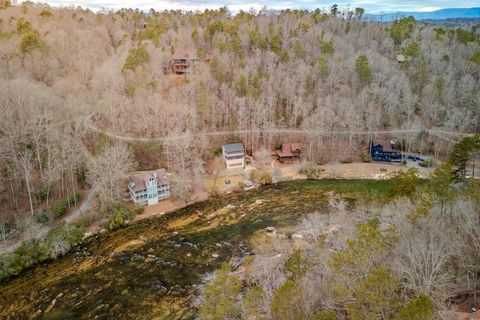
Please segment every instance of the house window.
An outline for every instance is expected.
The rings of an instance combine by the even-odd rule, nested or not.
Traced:
[[[244,164],[241,162],[237,162],[239,163],[231,163],[230,162],[229,167],[234,167],[241,166]]]

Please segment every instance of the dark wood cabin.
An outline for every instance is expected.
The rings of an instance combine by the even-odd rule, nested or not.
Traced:
[[[370,142],[370,153],[372,157],[372,160],[376,161],[397,162],[401,162],[403,159],[401,152],[398,150],[397,143],[391,140],[374,140]]]
[[[184,75],[188,73],[193,72],[197,63],[201,61],[197,56],[194,50],[185,49],[181,51],[176,51],[173,55],[171,61],[171,65],[172,73],[179,75]]]
[[[278,155],[278,160],[283,163],[295,163],[300,162],[302,155],[302,151],[303,147],[301,144],[295,143],[283,143],[280,149],[276,151],[277,157]]]

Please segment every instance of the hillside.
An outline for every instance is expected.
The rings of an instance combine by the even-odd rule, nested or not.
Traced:
[[[478,30],[427,28],[405,18],[389,26],[363,21],[360,13],[344,19],[317,10],[310,12],[290,10],[279,13],[264,11],[254,14],[242,12],[234,16],[225,9],[200,13],[152,12],[147,16],[133,10],[106,11],[97,13],[82,9],[56,8],[26,3],[18,6],[4,6],[0,11],[0,109],[3,115],[0,121],[2,178],[2,212],[18,211],[19,216],[32,215],[86,186],[90,158],[111,142],[106,136],[97,137],[99,128],[121,136],[142,138],[178,136],[206,132],[244,132],[229,138],[241,139],[253,153],[264,145],[270,147],[284,139],[300,139],[309,145],[309,159],[327,161],[359,158],[371,132],[402,129],[411,130],[414,134],[395,134],[395,138],[404,140],[434,155],[445,155],[448,141],[430,137],[418,138],[418,134],[432,128],[452,132],[477,132],[479,120]],[[137,162],[146,156],[157,159],[146,166],[162,166],[178,173],[176,155],[186,156],[190,174],[196,155],[210,156],[222,141],[208,137],[182,140],[182,144],[170,143],[151,144],[137,143],[133,148]],[[202,61],[195,72],[183,77],[170,74],[172,53],[185,51],[195,54]],[[274,134],[277,129],[299,129],[305,132],[298,137],[282,133]],[[332,148],[348,145],[345,151],[324,150],[329,144]],[[337,141],[336,132],[353,132]],[[397,61],[398,53],[408,58],[403,64]],[[274,130],[263,135],[262,130]]]
[[[112,177],[125,170],[164,167],[182,177],[178,191],[187,195],[204,171],[204,162],[212,158],[212,151],[228,140],[241,140],[252,154],[263,148],[270,149],[283,140],[298,140],[308,145],[308,160],[321,162],[360,160],[370,138],[385,130],[384,138],[401,139],[411,149],[443,158],[456,135],[444,136],[440,131],[472,133],[478,131],[480,112],[479,102],[478,31],[473,26],[466,29],[445,29],[420,25],[408,19],[399,20],[389,26],[363,21],[363,12],[342,19],[336,12],[286,10],[282,12],[261,11],[255,14],[243,12],[233,15],[226,9],[197,13],[151,12],[147,15],[135,10],[103,11],[97,13],[81,8],[56,8],[28,3],[13,6],[3,0],[0,12],[0,139],[1,146],[0,219],[10,234],[31,228],[31,219],[64,203],[69,207],[79,201],[75,196],[106,177],[93,174],[94,158],[121,137],[128,138],[130,152],[109,153],[119,165],[111,170]],[[172,74],[171,61],[173,55],[188,52],[201,60],[193,73],[182,76]],[[405,57],[403,64],[397,61],[398,54]],[[202,136],[204,132],[226,134]],[[52,220],[56,214],[40,218]],[[151,137],[166,139],[148,141]]]
[[[234,14],[226,8],[201,11],[143,11],[131,9],[93,11],[79,7],[51,7],[45,4],[0,0],[0,278],[5,281],[0,294],[0,316],[13,319],[33,315],[56,318],[100,315],[105,318],[130,312],[129,317],[148,318],[170,308],[177,318],[218,311],[219,317],[242,318],[237,308],[250,307],[266,319],[291,319],[290,309],[310,320],[410,318],[416,307],[425,309],[425,319],[445,319],[471,300],[471,283],[477,283],[478,223],[478,174],[480,119],[480,29],[476,20],[453,20],[434,25],[411,17],[396,17],[392,22],[372,22],[363,8],[348,10],[333,6],[328,10],[251,10]],[[230,257],[244,258],[244,252],[226,250],[225,256],[212,257],[216,236],[225,241],[244,236],[253,241],[268,223],[281,228],[282,241],[263,247],[256,242],[245,246],[264,257],[276,256],[281,246],[283,258],[275,261],[249,258],[241,267],[259,267],[253,274],[269,275],[270,266],[277,277],[269,281],[231,273]],[[335,214],[325,201],[342,197],[342,229],[336,246],[322,247],[323,222],[312,226],[316,239],[306,239],[305,250],[297,254],[289,236],[302,228],[304,214]],[[143,209],[132,202],[133,187],[155,190],[146,183],[161,183],[165,195],[181,210],[166,217],[129,224]],[[205,241],[208,255],[177,261],[174,253],[182,236],[165,232],[181,232],[183,223]],[[360,252],[372,252],[372,256],[356,256],[335,266],[316,261],[319,256],[331,261],[359,238]],[[240,205],[250,206],[255,194],[274,199],[244,224]],[[390,181],[322,181],[326,177],[337,179],[338,163],[352,165],[352,178],[394,179]],[[324,297],[292,300],[297,304],[286,308],[285,297],[311,293],[308,283],[325,286]],[[366,173],[355,164],[383,160],[374,153],[382,150],[397,155],[391,167],[379,162]],[[143,262],[166,252],[176,264],[156,266]],[[220,306],[208,303],[218,290],[234,291]],[[124,243],[142,244],[127,253],[128,262],[113,250]],[[239,207],[216,222],[214,210],[223,210],[230,200]],[[236,144],[230,159],[239,170],[226,168],[227,156],[223,144]],[[415,258],[439,250],[435,258],[415,266]],[[206,290],[196,290],[203,277],[209,278],[217,268],[213,282],[206,282]],[[211,220],[192,210],[210,206]],[[170,296],[157,293],[164,288],[163,276],[168,277]],[[368,302],[359,298],[371,286],[375,293]],[[180,269],[184,275],[198,267],[192,280],[174,273]],[[445,17],[459,14],[449,9],[435,14]],[[362,227],[377,237],[361,238]],[[304,258],[316,267],[302,271]],[[113,275],[128,278],[116,287]],[[101,230],[107,234],[85,235],[86,230]],[[312,180],[283,183],[279,182],[307,177]],[[412,275],[437,270],[421,279]],[[138,183],[128,177],[135,173],[142,176]],[[189,306],[176,309],[183,298]],[[359,220],[344,218],[358,212]],[[386,296],[395,297],[397,302],[381,300]],[[188,281],[187,290],[175,286]],[[369,306],[355,317],[363,303]],[[330,282],[308,281],[312,277]],[[218,289],[218,283],[233,286]],[[398,221],[389,213],[398,212]],[[263,305],[247,304],[262,300]],[[398,249],[403,260],[394,255]],[[385,232],[386,223],[393,233]]]
[[[359,199],[372,200],[385,197],[391,187],[391,183],[383,182],[315,181],[298,181],[239,194],[230,195],[195,204],[165,216],[143,221],[110,233],[94,236],[74,248],[71,253],[53,263],[45,263],[0,286],[0,318],[15,319],[31,316],[58,318],[72,317],[76,319],[108,318],[143,319],[191,319],[195,313],[194,298],[205,274],[214,270],[235,257],[238,261],[250,252],[250,240],[257,234],[263,235],[265,227],[291,227],[308,214],[326,207],[328,203],[325,193],[329,191],[337,191],[350,201]],[[297,201],[289,201],[290,194],[298,194]],[[363,186],[362,191],[357,193],[355,186]]]

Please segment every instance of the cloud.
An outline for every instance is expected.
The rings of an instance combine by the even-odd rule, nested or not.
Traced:
[[[450,8],[471,7],[478,6],[478,0],[461,0],[457,1],[447,0],[385,0],[381,1],[375,0],[354,0],[324,1],[303,0],[293,1],[282,0],[278,1],[266,0],[257,2],[253,2],[248,0],[234,0],[230,1],[214,0],[209,1],[195,0],[180,1],[176,0],[148,0],[142,1],[108,0],[91,1],[85,0],[55,0],[51,1],[39,1],[37,2],[47,3],[52,6],[78,6],[87,7],[94,10],[104,8],[108,9],[131,8],[138,8],[146,11],[152,8],[159,11],[167,9],[200,10],[217,8],[227,5],[232,12],[237,12],[240,10],[248,10],[251,8],[259,9],[265,5],[269,8],[275,10],[288,8],[295,9],[315,9],[313,8],[328,9],[332,4],[337,4],[341,7],[364,7],[368,13],[385,12],[408,11],[432,11],[444,8]]]

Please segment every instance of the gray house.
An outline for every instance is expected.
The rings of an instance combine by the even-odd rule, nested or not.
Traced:
[[[170,185],[166,178],[166,171],[162,169],[151,171],[147,171],[134,174],[129,177],[128,187],[131,198],[136,205],[148,205],[157,204],[159,200],[170,198]]]
[[[224,160],[225,160],[227,169],[236,169],[245,167],[245,151],[244,146],[240,143],[235,143],[231,144],[226,144],[222,146],[222,152]]]

